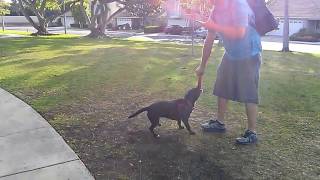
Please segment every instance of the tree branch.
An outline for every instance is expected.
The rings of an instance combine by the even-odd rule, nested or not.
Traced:
[[[91,24],[91,21],[89,17],[84,8],[84,0],[80,0],[80,11],[85,18],[85,19],[88,24]]]
[[[75,1],[70,1],[65,4],[65,9],[61,10],[60,11],[60,12],[56,14],[49,17],[48,18],[48,22],[52,22],[54,20],[58,17],[66,13],[71,10],[71,6],[78,2],[80,2],[80,0],[73,0]]]
[[[18,0],[19,5],[22,12],[22,13],[25,17],[31,24],[31,25],[39,31],[40,28],[39,27],[32,19],[27,13],[22,1],[23,0]]]
[[[40,12],[43,12],[45,8],[47,0],[43,0],[41,3],[40,10]]]

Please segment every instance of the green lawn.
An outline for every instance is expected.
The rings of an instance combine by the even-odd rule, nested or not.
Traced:
[[[216,112],[216,100],[211,94],[217,68],[223,52],[219,46],[215,48],[205,76],[204,91],[190,120],[191,124],[197,135],[191,136],[184,130],[177,130],[175,122],[163,120],[162,125],[158,130],[162,139],[154,140],[148,130],[149,122],[144,114],[130,120],[126,118],[129,114],[141,107],[155,101],[182,97],[186,90],[196,84],[193,70],[201,56],[201,47],[197,47],[195,57],[190,56],[190,45],[161,44],[146,42],[111,40],[94,40],[75,37],[56,36],[52,37],[29,37],[10,39],[0,39],[0,86],[27,102],[43,115],[77,153],[97,179],[138,179],[141,170],[143,179],[157,180],[178,179],[186,180],[233,179],[320,179],[320,54],[265,52],[262,66],[260,90],[261,102],[258,121],[258,131],[261,142],[256,146],[234,146],[234,139],[244,131],[246,125],[244,107],[237,103],[231,103],[227,117],[228,132],[224,135],[203,134],[198,126]]]

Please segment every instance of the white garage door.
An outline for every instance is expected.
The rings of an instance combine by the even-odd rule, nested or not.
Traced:
[[[115,20],[117,20],[117,25],[120,25],[129,24],[131,28],[132,26],[132,22],[130,18],[123,17],[119,17]]]
[[[295,33],[299,32],[300,29],[304,28],[304,22],[301,20],[290,20],[289,23],[289,35],[291,35]],[[272,35],[281,36],[283,35],[283,20],[280,20],[279,25],[279,30],[271,31],[273,32],[268,33],[268,35]]]

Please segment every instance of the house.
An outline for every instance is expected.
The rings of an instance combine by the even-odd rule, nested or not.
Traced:
[[[111,23],[113,26],[117,27],[125,25],[129,25],[131,29],[139,29],[143,24],[143,19],[144,18],[140,17],[133,16],[125,10],[124,11],[120,13],[115,16]]]
[[[55,21],[56,22],[59,24],[61,23],[64,27],[64,23],[67,23],[66,24],[66,27],[69,28],[71,27],[71,25],[76,23],[71,11],[69,11],[65,13],[65,18],[66,16],[65,22],[64,22],[64,15],[59,16]]]
[[[165,4],[166,8],[167,16],[168,20],[167,24],[168,26],[173,25],[179,25],[183,27],[189,26],[189,22],[188,21],[184,16],[182,12],[183,12],[181,7],[180,0],[167,0],[166,5]]]
[[[166,10],[168,22],[167,23],[168,26],[173,25],[179,25],[183,27],[189,27],[191,26],[191,22],[190,20],[191,15],[187,10],[182,8],[182,4],[180,0],[167,0],[166,5]],[[198,13],[195,13],[197,17],[194,19],[202,19],[200,14],[204,14],[205,9],[209,9],[206,7],[206,2],[204,1],[197,1],[198,4],[193,4],[192,7],[193,7],[191,11],[191,8],[190,11],[196,12]]]
[[[312,32],[320,32],[320,0],[289,0],[289,35],[291,35],[298,32],[302,29],[305,29]],[[270,10],[273,14],[279,21],[279,29],[268,33],[268,35],[273,35],[282,36],[283,32],[284,14],[284,0],[271,0],[268,6]]]
[[[2,16],[4,17],[6,26],[25,26],[29,25],[29,23],[27,19],[26,20],[25,16]],[[31,19],[36,23],[38,23],[38,20],[36,16],[30,16]]]

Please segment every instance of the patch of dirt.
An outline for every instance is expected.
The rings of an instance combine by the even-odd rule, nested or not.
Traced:
[[[191,144],[190,136],[186,130],[178,130],[175,121],[163,120],[164,125],[157,129],[161,135],[161,139],[154,139],[148,129],[149,123],[144,113],[133,119],[127,119],[128,115],[144,105],[154,101],[160,99],[161,94],[145,96],[142,92],[126,93],[129,91],[117,90],[105,97],[98,95],[81,104],[77,104],[45,112],[43,114],[79,156],[97,180],[130,179],[141,179],[164,180],[178,179],[185,180],[234,179],[213,161],[208,154],[195,145]],[[55,122],[55,117],[60,114],[64,114],[67,118],[69,116],[76,117],[77,121],[69,123],[63,124]],[[199,122],[191,122],[194,124]]]

